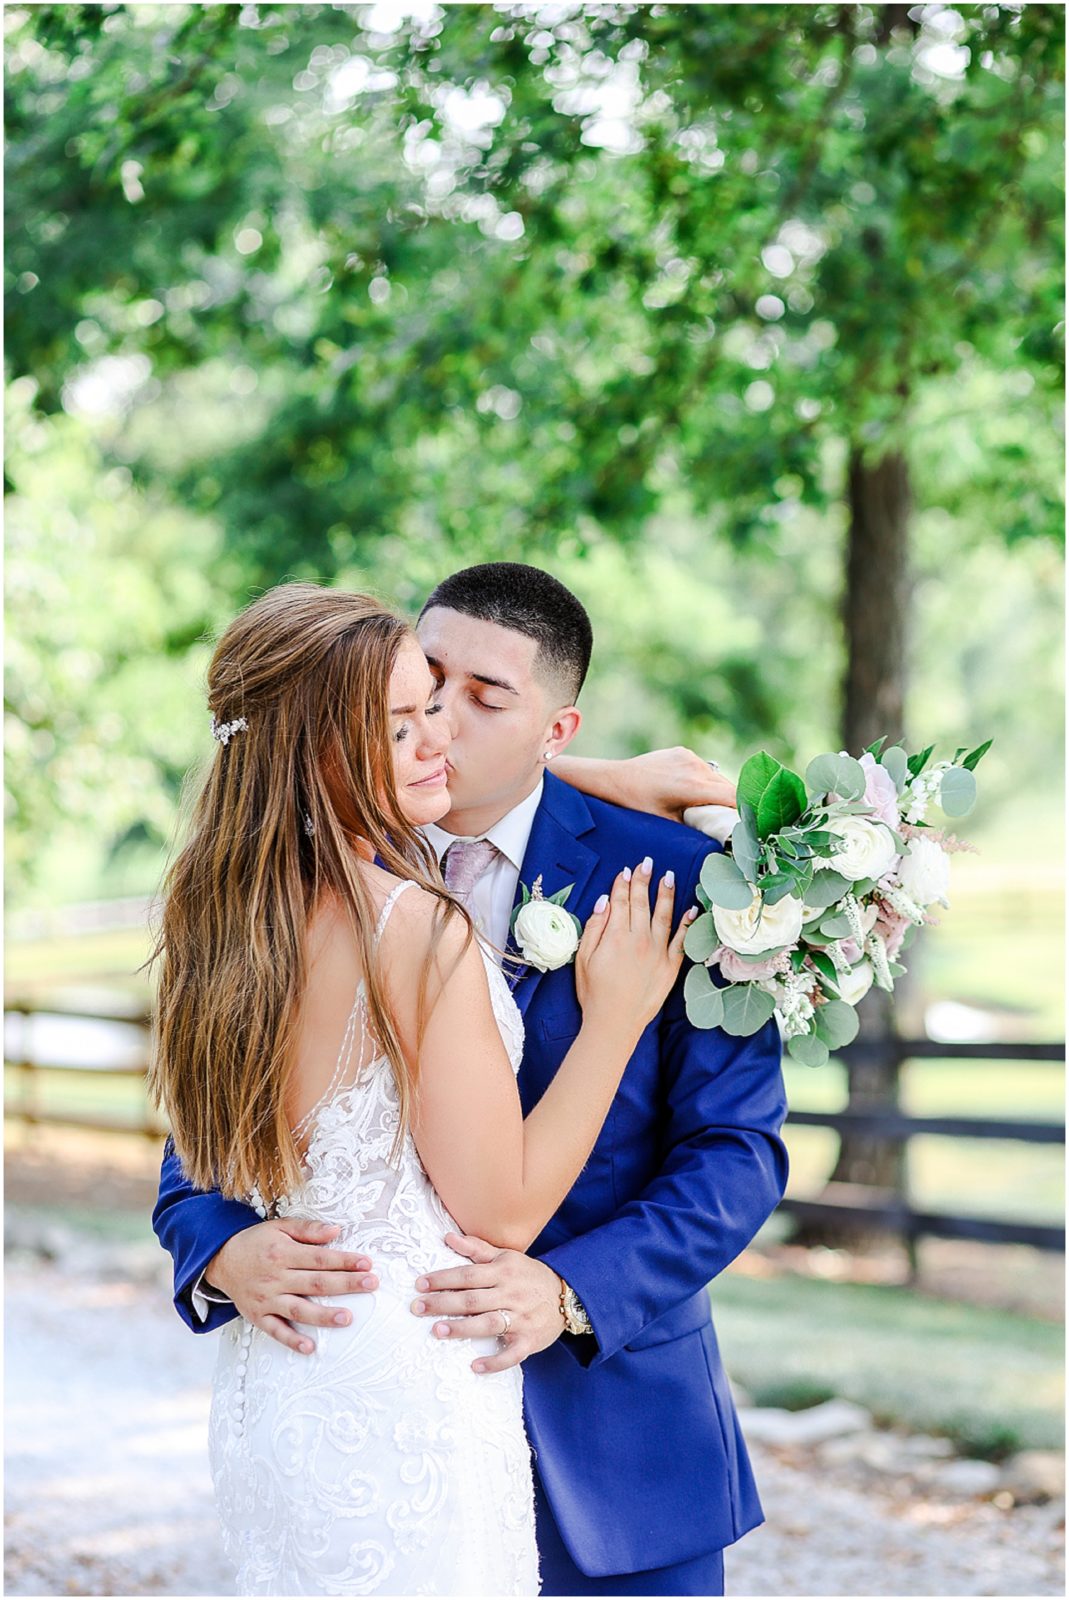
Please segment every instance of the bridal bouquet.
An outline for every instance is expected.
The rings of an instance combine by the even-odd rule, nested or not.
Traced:
[[[820,754],[807,765],[804,780],[763,751],[746,760],[737,783],[738,817],[722,852],[710,855],[702,868],[698,898],[704,910],[687,932],[684,951],[696,963],[684,982],[688,1018],[698,1028],[720,1027],[737,1037],[753,1034],[776,1014],[790,1055],[806,1065],[819,1066],[858,1033],[855,1007],[873,984],[889,992],[906,969],[896,959],[916,927],[938,921],[927,908],[948,905],[949,854],[973,847],[929,825],[925,817],[933,800],[951,819],[967,815],[976,800],[974,769],[993,741],[928,766],[934,745],[912,756],[896,745],[882,751],[886,735],[855,759],[844,752]],[[724,985],[714,983],[712,969],[718,968]]]

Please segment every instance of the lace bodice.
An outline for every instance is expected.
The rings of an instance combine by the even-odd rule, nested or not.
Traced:
[[[521,1368],[478,1377],[471,1360],[497,1349],[497,1340],[440,1340],[409,1308],[421,1273],[467,1263],[444,1244],[445,1232],[458,1229],[433,1187],[409,1134],[393,1154],[399,1120],[398,1092],[388,1060],[373,1044],[362,983],[358,989],[331,1085],[299,1127],[306,1139],[305,1182],[275,1210],[341,1225],[332,1248],[357,1248],[371,1256],[381,1287],[350,1299],[351,1326],[313,1329],[315,1356],[301,1357],[241,1320],[224,1330],[215,1380],[210,1435],[211,1463],[225,1543],[238,1568],[239,1592],[251,1594],[537,1594],[538,1572],[530,1453],[523,1426]],[[502,972],[481,945],[495,1016],[514,1071],[523,1051],[523,1021]],[[378,937],[407,882],[393,889],[379,918]]]

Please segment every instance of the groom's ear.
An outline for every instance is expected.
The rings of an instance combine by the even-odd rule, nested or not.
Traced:
[[[582,713],[573,705],[557,711],[546,735],[545,752],[555,755],[561,753],[572,741],[579,731],[582,720]]]

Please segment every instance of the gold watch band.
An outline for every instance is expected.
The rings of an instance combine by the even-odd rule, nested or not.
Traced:
[[[561,1288],[559,1301],[562,1318],[567,1332],[578,1335],[594,1333],[585,1308],[573,1289],[560,1277]]]

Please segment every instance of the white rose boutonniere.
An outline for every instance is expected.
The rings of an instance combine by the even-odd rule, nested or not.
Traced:
[[[522,901],[513,913],[511,928],[522,957],[527,963],[543,972],[555,970],[573,961],[582,935],[582,926],[576,916],[562,909],[574,886],[570,885],[548,897],[543,896],[541,873],[529,891],[521,883]]]

